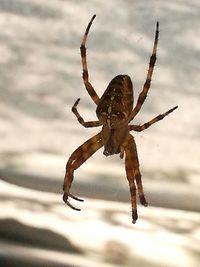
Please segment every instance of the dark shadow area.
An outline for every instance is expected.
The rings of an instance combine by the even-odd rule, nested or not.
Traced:
[[[48,261],[46,262],[40,260],[36,261],[32,261],[32,262],[26,258],[14,258],[0,257],[0,266],[5,267],[42,267],[46,266],[51,267],[72,267],[70,263],[70,265],[66,263],[61,264],[53,262]],[[80,266],[75,266],[78,267],[82,267]]]
[[[66,238],[62,236],[47,229],[45,229],[33,227],[23,224],[16,220],[12,219],[4,219],[0,220],[0,240],[21,245],[28,247],[33,247],[46,249],[50,250],[67,252],[79,254],[83,254],[83,251],[75,246]]]
[[[185,210],[192,211],[200,211],[200,196],[198,190],[192,186],[188,184],[183,184],[175,182],[162,183],[162,181],[150,184],[146,190],[145,190],[148,201],[151,206]],[[72,187],[72,191],[76,195],[82,198],[86,197],[90,198],[107,200],[123,202],[129,202],[130,198],[128,186],[124,187],[120,186],[116,183],[109,177],[108,183],[106,177],[100,175],[94,181],[83,183],[85,182],[78,181],[75,180]],[[49,177],[43,176],[38,175],[33,173],[28,173],[18,172],[10,168],[0,169],[0,179],[12,184],[15,184],[22,187],[40,191],[58,193],[58,198],[62,203],[62,181],[57,179],[57,176],[53,179],[49,179]],[[178,175],[180,171],[176,171],[178,172],[173,175]],[[45,204],[49,207],[49,202]],[[167,177],[166,173],[162,174]],[[157,176],[156,172],[154,176]],[[152,177],[152,182],[154,179]]]

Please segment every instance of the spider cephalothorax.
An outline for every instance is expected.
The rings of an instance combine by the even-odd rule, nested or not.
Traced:
[[[131,80],[128,75],[118,75],[112,79],[101,98],[100,99],[89,81],[89,77],[86,58],[86,48],[85,46],[88,33],[95,16],[94,14],[87,27],[80,47],[83,71],[83,80],[86,88],[89,94],[97,106],[96,113],[99,121],[93,121],[85,122],[77,110],[77,106],[80,99],[77,100],[72,108],[72,111],[76,116],[79,122],[85,127],[93,127],[102,126],[102,131],[88,140],[74,151],[67,162],[63,190],[64,191],[63,200],[72,208],[76,210],[81,210],[74,207],[68,200],[69,197],[79,201],[83,201],[70,193],[71,184],[72,184],[74,171],[78,168],[93,154],[104,145],[104,150],[103,154],[107,156],[119,153],[121,158],[123,158],[125,153],[125,165],[127,177],[129,184],[131,197],[132,211],[132,222],[135,223],[138,217],[137,213],[136,190],[137,189],[141,205],[147,206],[148,205],[144,195],[140,170],[136,146],[134,139],[130,132],[132,130],[139,132],[144,130],[156,122],[162,119],[167,115],[175,110],[177,106],[164,113],[157,116],[148,122],[142,125],[129,125],[129,123],[139,112],[145,100],[150,87],[152,74],[156,59],[156,54],[159,31],[159,22],[156,23],[156,31],[152,54],[150,58],[149,66],[145,83],[134,108],[133,107],[133,88]]]

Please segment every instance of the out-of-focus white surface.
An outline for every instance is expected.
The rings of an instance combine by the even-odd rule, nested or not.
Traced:
[[[33,190],[21,188],[1,181],[0,185],[1,207],[0,220],[6,219],[15,220],[19,223],[37,229],[47,229],[58,235],[57,240],[61,236],[68,239],[73,245],[86,252],[86,255],[69,258],[70,261],[68,261],[67,254],[53,254],[49,252],[51,256],[55,255],[57,262],[69,262],[73,260],[79,266],[86,266],[87,259],[89,265],[91,261],[106,267],[105,263],[112,259],[120,261],[118,258],[117,253],[121,253],[121,266],[151,266],[198,267],[199,255],[200,229],[199,224],[200,216],[198,213],[148,207],[148,208],[139,207],[139,219],[135,225],[131,225],[131,215],[129,211],[130,208],[128,204],[122,204],[109,201],[101,201],[86,199],[83,205],[81,213],[71,210],[60,201],[62,195],[40,192]],[[37,258],[45,259],[47,252],[41,256],[39,250],[34,252]],[[13,254],[12,247],[8,246],[7,250]],[[26,251],[33,257],[34,253],[29,250]],[[19,252],[23,251],[23,247],[19,247]],[[13,232],[16,226],[13,221]],[[117,247],[121,248],[121,252],[118,252]],[[53,242],[58,242],[55,237]],[[9,232],[8,226],[5,231]],[[45,238],[40,235],[41,240]],[[35,236],[32,236],[33,243]]]

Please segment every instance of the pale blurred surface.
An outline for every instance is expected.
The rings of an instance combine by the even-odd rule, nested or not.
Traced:
[[[0,0],[0,176],[2,180],[0,186],[1,207],[0,216],[0,262],[2,266],[95,266],[128,266],[169,266],[198,267],[200,240],[199,214],[200,208],[199,180],[200,166],[200,121],[199,89],[200,57],[200,4],[199,0],[151,1],[110,0],[107,4],[102,1],[22,0]],[[153,76],[152,86],[143,108],[134,123],[142,123],[178,104],[178,110],[143,133],[135,134],[144,186],[150,206],[146,208],[139,207],[139,219],[136,225],[132,225],[130,216],[129,191],[125,175],[124,162],[116,156],[106,158],[100,150],[85,164],[75,172],[74,192],[87,200],[81,204],[82,211],[78,213],[72,211],[62,203],[62,184],[66,161],[75,148],[101,129],[83,129],[71,112],[71,107],[77,98],[81,98],[79,110],[85,120],[96,120],[95,106],[86,91],[82,82],[79,46],[87,24],[93,14],[97,15],[90,32],[87,46],[88,64],[91,81],[100,97],[110,80],[118,74],[129,74],[133,80],[135,100],[143,85],[152,48],[156,21],[160,21],[160,35],[158,47],[158,58]]]

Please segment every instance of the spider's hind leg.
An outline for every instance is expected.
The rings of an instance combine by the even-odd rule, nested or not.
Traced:
[[[69,203],[68,197],[70,197],[75,200],[83,202],[84,200],[79,198],[75,196],[70,193],[68,195],[64,193],[63,197],[63,201],[71,208],[75,210],[79,211],[82,209],[74,207],[70,202]]]
[[[83,200],[71,194],[70,191],[71,185],[73,181],[73,175],[74,171],[78,168],[103,145],[103,143],[101,137],[101,133],[99,133],[88,140],[74,151],[70,157],[67,163],[66,167],[66,171],[64,180],[63,191],[64,191],[63,198],[64,202],[70,207],[75,210],[79,210],[81,209],[75,207],[69,202],[68,198],[70,197],[78,201],[83,201]]]
[[[74,199],[78,201],[79,201],[83,202],[84,200],[79,198],[75,196],[70,193],[69,196]]]
[[[148,204],[145,198],[144,192],[143,189],[141,175],[139,169],[139,163],[137,154],[137,150],[135,142],[132,136],[130,134],[124,146],[126,158],[125,156],[125,163],[127,178],[129,182],[130,191],[131,195],[132,213],[132,222],[135,223],[138,217],[137,212],[136,189],[136,185],[138,192],[141,205],[147,206]]]

